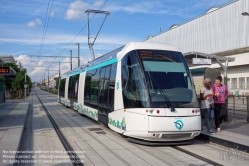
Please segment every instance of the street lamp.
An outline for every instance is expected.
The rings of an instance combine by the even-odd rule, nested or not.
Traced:
[[[245,16],[249,16],[249,13],[247,12],[243,12],[242,15]]]

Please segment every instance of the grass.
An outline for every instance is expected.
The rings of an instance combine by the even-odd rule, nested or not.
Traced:
[[[13,98],[8,99],[10,100],[16,100],[25,99],[25,97],[23,93],[21,97],[17,96]],[[31,94],[28,95],[27,93],[26,97],[27,99],[30,95]]]
[[[26,98],[23,96],[19,97],[16,97],[9,100],[13,100],[24,99]],[[25,96],[28,97],[28,96],[29,95]]]

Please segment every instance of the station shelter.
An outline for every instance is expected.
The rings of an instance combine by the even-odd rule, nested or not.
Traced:
[[[11,74],[15,74],[16,72],[10,67],[3,66],[3,64],[10,63],[16,63],[16,62],[12,55],[0,55],[0,77],[5,77],[7,75]],[[0,103],[5,102],[5,87],[4,82],[0,80]]]

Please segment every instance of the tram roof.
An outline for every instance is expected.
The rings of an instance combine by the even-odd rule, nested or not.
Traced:
[[[88,63],[74,69],[63,74],[61,78],[65,78],[69,76],[71,76],[82,73],[82,72],[92,70],[100,67],[100,64],[106,63],[107,66],[108,64],[109,63],[113,63],[112,60],[115,61],[119,60],[118,59],[117,54],[119,52],[123,52],[121,53],[125,54],[133,50],[140,49],[148,49],[161,50],[165,50],[178,51],[176,47],[172,45],[158,43],[154,43],[136,42],[131,42],[114,50],[95,59],[89,62]]]
[[[88,68],[95,66],[103,62],[111,59],[116,58],[118,52],[119,52],[125,47],[123,46],[121,47],[120,47],[114,50],[99,57],[94,59],[94,60],[91,61],[86,64],[82,65],[81,66],[74,69],[63,74],[61,78],[63,79],[64,78],[68,76],[70,76],[78,74],[83,72]]]

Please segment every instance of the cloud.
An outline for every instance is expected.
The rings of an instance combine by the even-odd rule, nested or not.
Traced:
[[[53,11],[51,11],[50,16],[54,16],[55,14],[55,12]]]
[[[30,27],[35,27],[42,24],[42,21],[38,18],[34,20],[27,23],[27,26]]]
[[[55,58],[51,60],[52,59],[43,59],[43,60],[35,58],[32,58],[27,55],[20,55],[14,59],[18,61],[16,62],[21,62],[25,69],[26,67],[27,71],[27,74],[31,77],[32,81],[40,81],[43,76],[44,78],[44,72],[45,74],[45,80],[47,80],[47,69],[50,65],[49,71],[50,69],[49,75],[49,79],[60,71],[56,71],[60,68],[59,67],[58,63],[52,63],[51,67],[49,62],[62,62],[60,65],[61,75],[65,73],[70,70],[70,63],[62,63],[65,62],[70,62],[70,60],[69,58],[61,59],[60,60]],[[90,55],[88,55],[80,58],[81,64],[81,65],[86,64],[89,60],[90,62]],[[78,63],[78,59],[72,58],[73,69],[77,67]],[[32,61],[39,61],[37,62],[30,62]]]
[[[39,51],[41,40],[41,33],[42,28],[32,28],[28,29],[24,26],[16,24],[1,24],[0,27],[1,31],[0,32],[0,43],[3,43],[5,45],[11,45],[16,49],[10,50],[6,50],[11,54],[15,52],[14,56],[17,57],[20,55],[36,55]],[[68,55],[70,54],[67,52],[69,49],[73,50],[73,56],[77,54],[77,45],[74,43],[80,43],[81,54],[85,56],[85,55],[90,54],[89,48],[87,42],[87,36],[83,34],[78,36],[72,43],[69,47],[68,45],[75,36],[74,32],[67,32],[63,30],[51,29],[47,34],[46,40],[44,44],[42,55],[56,55],[61,54],[61,56]],[[140,41],[141,39],[134,36],[123,34],[116,34],[102,33],[98,38],[94,46],[94,50],[96,55],[106,53],[132,41]],[[23,52],[19,52],[20,50],[24,50]],[[61,53],[62,49],[64,51]]]
[[[103,1],[101,0],[97,0],[92,4],[90,4],[86,2],[84,2],[80,0],[77,0],[75,1],[69,5],[69,9],[66,12],[66,16],[65,18],[69,20],[81,20],[85,18],[86,17],[85,10],[90,9],[94,9],[100,7],[103,3]]]
[[[144,1],[142,2],[137,2],[122,4],[117,4],[109,5],[109,6],[105,8],[105,10],[113,12],[126,12],[131,14],[136,13],[154,13],[153,8],[158,7],[163,4],[159,3],[161,2],[153,1]]]
[[[213,0],[201,0],[203,1],[195,0],[184,1],[180,0],[145,0],[142,1],[138,0],[128,0],[124,1],[115,1],[111,4],[108,5],[103,9],[111,12],[122,12],[130,14],[156,14],[173,16],[173,15],[182,17],[186,17],[190,18],[194,17],[197,12],[198,11],[203,9],[204,8],[208,8],[219,5],[218,6],[222,5],[231,1],[232,0],[219,0],[221,1]]]
[[[18,31],[20,34],[16,34],[16,36],[8,37],[0,37],[0,42],[7,43],[11,43],[23,45],[40,45],[41,40],[40,37],[41,36],[33,36],[28,34],[30,33],[26,31],[26,32],[20,33],[21,31]],[[132,37],[121,35],[109,35],[101,34],[103,35],[99,36],[96,42],[100,44],[116,44],[118,45],[127,43],[131,41],[136,41],[138,40]],[[56,45],[59,44],[66,44],[70,42],[75,36],[74,34],[59,33],[54,31],[49,33],[48,32],[47,37],[45,43],[45,45],[52,44]],[[75,40],[74,42],[77,43],[87,43],[87,36],[83,35],[79,35]],[[122,40],[119,39],[122,38]]]

